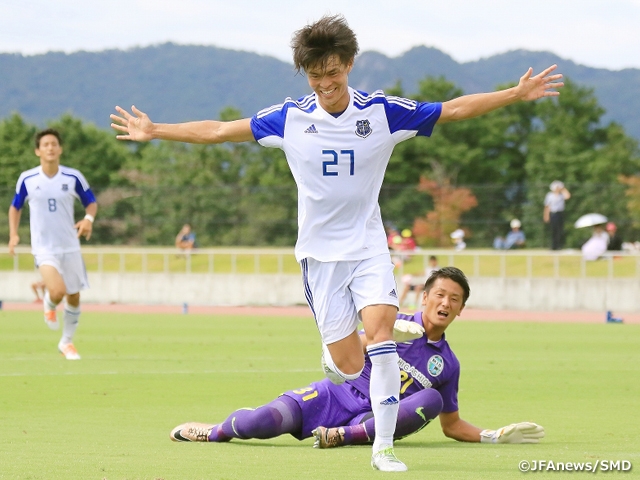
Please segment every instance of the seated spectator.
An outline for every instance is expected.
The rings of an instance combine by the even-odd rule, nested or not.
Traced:
[[[195,233],[193,233],[189,224],[185,224],[177,235],[175,241],[175,246],[183,251],[189,251],[197,247],[196,242],[196,238]]]
[[[422,293],[424,290],[424,285],[432,272],[439,269],[438,261],[436,256],[432,255],[429,258],[428,266],[425,268],[424,277],[416,276],[409,274],[403,276],[402,279],[403,287],[399,299],[399,306],[402,308],[404,302],[409,292],[411,291],[415,292],[415,303],[409,306],[412,308],[419,306]]]
[[[513,219],[510,223],[511,230],[505,238],[500,237],[496,237],[493,244],[494,248],[499,249],[511,249],[524,248],[526,240],[525,234],[521,229],[521,222],[517,219]]]
[[[603,225],[595,225],[593,228],[593,233],[591,237],[581,248],[583,257],[586,261],[591,261],[598,260],[607,250],[609,239],[609,235],[605,230]]]
[[[617,227],[614,222],[610,222],[606,224],[606,231],[609,236],[608,251],[621,251],[623,248],[623,243],[621,238],[617,232]]]

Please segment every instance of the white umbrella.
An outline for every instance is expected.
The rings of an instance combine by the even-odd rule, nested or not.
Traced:
[[[590,213],[582,216],[575,222],[574,227],[577,228],[591,227],[593,226],[607,223],[608,219],[604,215],[597,213]]]

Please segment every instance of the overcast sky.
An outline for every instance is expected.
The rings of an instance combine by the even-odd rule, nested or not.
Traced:
[[[318,1],[292,0],[121,0],[0,0],[0,53],[36,54],[54,50],[68,52],[81,50],[96,51],[113,48],[126,49],[171,41],[176,43],[210,45],[265,54],[290,62],[289,40],[292,32],[326,13],[343,13],[356,33],[362,50],[375,50],[390,56],[396,56],[417,45],[433,46],[449,54],[457,61],[470,61],[515,49],[546,50],[584,65],[611,69],[640,68],[640,0],[412,0],[322,0]]]

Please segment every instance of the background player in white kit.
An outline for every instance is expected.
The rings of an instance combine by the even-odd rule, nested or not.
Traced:
[[[367,353],[372,362],[370,389],[376,432],[373,448],[372,467],[386,471],[404,471],[407,467],[394,456],[393,443],[400,388],[398,358],[392,335],[398,304],[394,274],[378,203],[378,197],[387,164],[395,144],[417,135],[429,136],[435,124],[475,117],[518,101],[558,95],[552,89],[562,86],[560,74],[550,75],[555,65],[533,77],[531,68],[521,79],[518,86],[497,92],[465,96],[443,103],[421,103],[397,97],[387,97],[381,90],[370,95],[348,87],[348,77],[359,49],[355,35],[342,16],[326,16],[294,33],[291,43],[295,68],[305,73],[313,93],[296,101],[289,98],[282,104],[265,109],[250,118],[230,122],[204,121],[175,124],[155,124],[143,112],[132,106],[132,114],[117,106],[120,116],[111,114],[113,128],[123,133],[117,139],[140,141],[159,139],[208,144],[228,142],[258,141],[261,145],[283,149],[298,189],[298,236],[295,253],[302,270],[305,293],[321,334],[327,377],[341,381],[356,379],[364,367],[364,357],[357,329],[362,320],[367,340]]]
[[[62,150],[60,134],[56,130],[48,129],[35,134],[35,153],[40,159],[40,166],[23,172],[18,179],[15,196],[9,210],[9,226],[10,230],[9,251],[13,256],[15,247],[19,242],[18,227],[24,202],[29,203],[32,253],[45,285],[46,292],[43,301],[45,322],[53,331],[59,328],[56,307],[66,295],[64,311],[62,337],[57,347],[68,360],[79,360],[80,356],[72,342],[80,315],[80,290],[88,288],[88,282],[80,248],[79,236],[90,238],[97,209],[95,197],[83,175],[77,170],[60,165]],[[81,200],[87,214],[77,223],[74,219],[74,203],[76,199]]]

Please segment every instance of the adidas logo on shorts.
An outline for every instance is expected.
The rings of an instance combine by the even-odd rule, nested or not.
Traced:
[[[388,295],[394,298],[397,298],[397,295],[395,289],[392,289],[389,293]]]
[[[395,396],[392,396],[387,399],[379,403],[382,405],[393,405],[398,404],[398,401]]]

